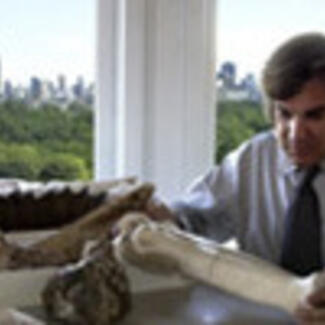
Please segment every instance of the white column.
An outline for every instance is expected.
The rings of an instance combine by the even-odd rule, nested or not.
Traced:
[[[97,80],[98,98],[96,126],[96,178],[107,178],[128,175],[135,175],[142,179],[156,183],[159,193],[168,198],[178,195],[195,176],[205,171],[213,162],[215,146],[215,35],[216,15],[215,0],[118,0],[114,1],[98,0],[98,67]]]
[[[98,179],[114,177],[115,173],[117,157],[117,137],[116,133],[117,127],[116,122],[118,103],[117,97],[118,73],[118,47],[120,36],[118,15],[119,11],[118,1],[114,0],[99,0],[97,3],[97,49],[96,82],[95,136],[95,177]]]

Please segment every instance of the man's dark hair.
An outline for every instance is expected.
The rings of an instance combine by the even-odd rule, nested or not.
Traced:
[[[285,100],[299,93],[306,82],[315,77],[320,78],[325,80],[325,36],[320,33],[307,33],[291,38],[283,44],[274,52],[266,63],[265,67],[262,73],[262,81],[267,103],[266,103],[269,116],[273,119],[273,100]]]

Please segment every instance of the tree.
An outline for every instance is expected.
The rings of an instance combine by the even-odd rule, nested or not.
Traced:
[[[258,132],[262,131],[270,127],[270,123],[266,120],[261,106],[253,103],[243,102],[224,102],[218,104],[217,135],[217,139],[216,162],[220,162],[226,154],[240,145],[243,141],[248,139]]]
[[[40,180],[47,181],[55,179],[64,180],[69,180],[88,179],[89,177],[87,169],[85,164],[83,160],[71,154],[53,154],[52,156],[47,158],[43,164],[40,170],[39,177]]]
[[[5,178],[21,178],[30,180],[34,180],[38,178],[38,175],[40,163],[40,157],[38,151],[32,146],[28,145],[24,145],[10,144],[0,143],[0,177]]]
[[[14,170],[18,171],[16,177],[23,177],[29,179],[37,179],[40,174],[40,165],[45,159],[53,154],[63,154],[71,153],[70,157],[73,161],[71,165],[82,165],[79,169],[78,175],[83,175],[80,177],[91,177],[92,173],[93,113],[89,106],[81,105],[76,103],[64,110],[52,104],[46,104],[36,109],[29,106],[21,101],[11,100],[0,104],[0,141],[6,146],[1,149],[8,155],[7,147],[16,146],[15,158],[10,159],[3,156],[2,160],[3,168],[3,172],[0,176],[15,177]],[[26,145],[33,149],[38,156],[34,162],[35,166],[27,173],[27,169],[33,165],[27,164],[23,157],[26,153],[20,155],[18,151]],[[66,174],[57,172],[52,175],[65,178]],[[66,168],[68,158],[65,158],[63,163]],[[78,163],[74,159],[78,157]],[[82,169],[86,167],[86,172]],[[68,174],[72,177],[69,170]]]

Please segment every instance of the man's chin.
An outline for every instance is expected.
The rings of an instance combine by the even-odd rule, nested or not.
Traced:
[[[309,156],[303,155],[291,155],[290,157],[293,163],[298,166],[304,168],[306,168],[314,165],[320,162],[319,161],[319,160]]]

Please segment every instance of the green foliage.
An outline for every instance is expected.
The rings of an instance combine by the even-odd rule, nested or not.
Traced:
[[[86,179],[92,177],[92,169],[93,117],[92,110],[87,107],[76,102],[64,110],[50,104],[37,108],[29,107],[21,101],[8,101],[0,104],[0,177],[18,177],[33,180],[39,179],[43,180],[58,179],[68,180],[77,179]],[[216,159],[218,163],[228,152],[253,135],[269,127],[264,117],[261,107],[250,103],[240,102],[218,103],[217,152]]]
[[[256,104],[245,102],[223,102],[218,104],[217,135],[217,148],[216,161],[220,162],[226,154],[240,145],[245,140],[251,137],[255,134],[264,130],[270,127],[270,125],[266,120],[261,106]]]
[[[46,159],[41,168],[39,174],[39,179],[44,181],[48,181],[52,179],[68,180],[83,179],[88,179],[89,177],[87,169],[84,161],[80,158],[70,154],[58,154],[50,156]]]
[[[21,145],[0,143],[0,178],[16,178],[33,179],[37,178],[39,168],[40,164],[40,160],[38,151],[33,146],[27,145]]]
[[[32,108],[20,101],[8,101],[0,104],[0,177],[20,177],[28,179],[47,179],[51,176],[58,179],[69,179],[90,178],[92,173],[93,114],[89,107],[76,103],[64,110],[51,104],[47,104],[38,108]]]

